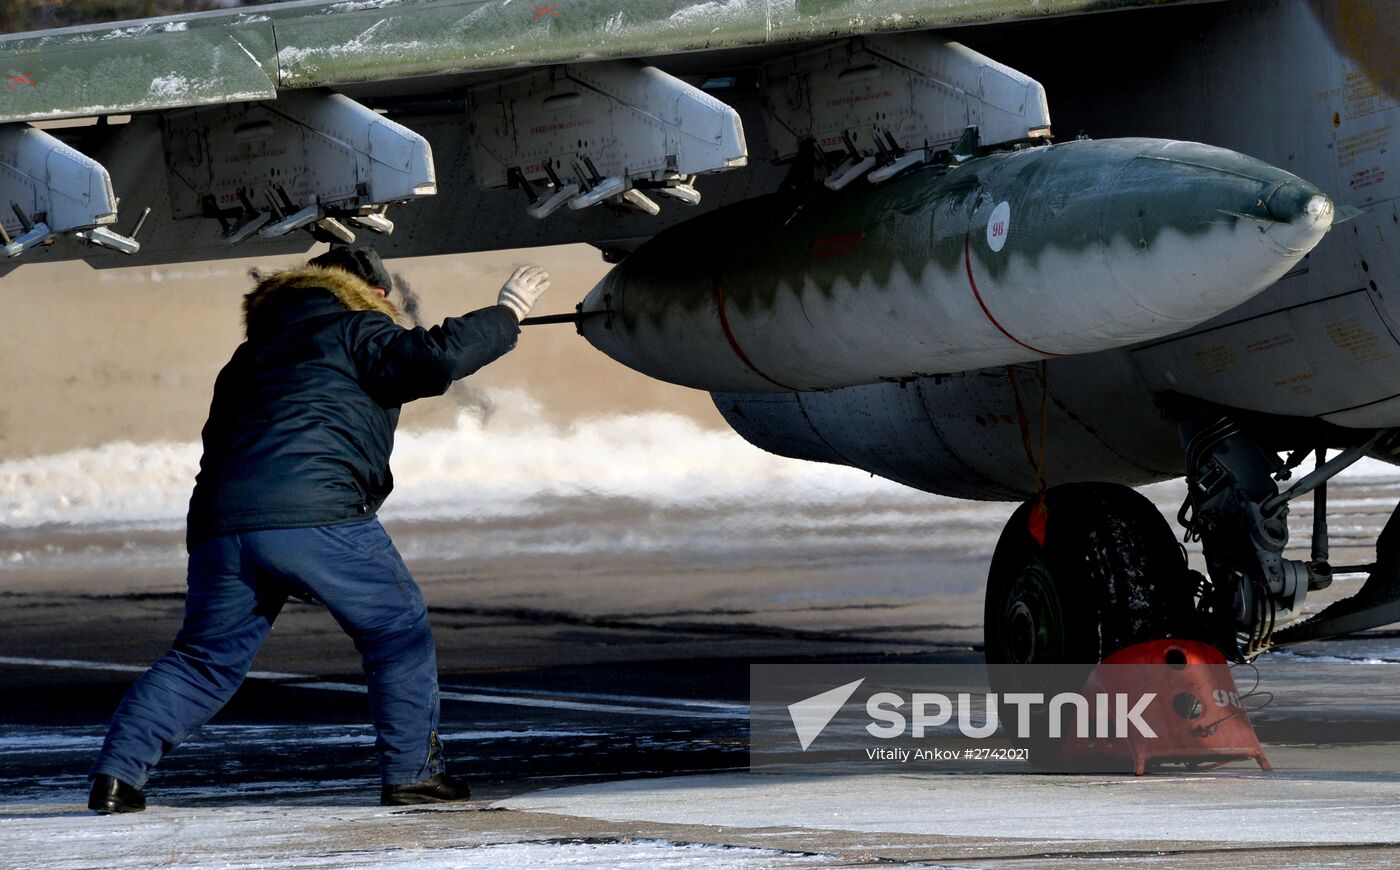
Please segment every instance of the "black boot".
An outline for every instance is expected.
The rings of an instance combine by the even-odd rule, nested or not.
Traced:
[[[146,809],[145,795],[141,790],[109,775],[99,774],[92,779],[88,808],[102,814],[140,812]]]
[[[428,756],[425,763],[425,769],[442,771],[424,780],[412,784],[396,785],[383,785],[381,792],[381,806],[396,806],[443,803],[470,800],[470,790],[465,780],[453,777],[445,772],[443,760],[444,750],[435,730],[429,733]]]
[[[440,773],[418,783],[399,785],[383,785],[381,792],[381,806],[398,806],[466,801],[470,799],[470,790],[465,780],[453,777],[445,773]]]

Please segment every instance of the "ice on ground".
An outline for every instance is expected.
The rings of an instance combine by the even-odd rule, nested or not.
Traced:
[[[293,728],[285,725],[208,724],[187,742],[186,746],[196,746],[202,741],[245,743],[263,750],[273,749],[283,744],[299,746],[374,746],[375,734],[372,726],[300,724]],[[95,753],[101,747],[106,731],[105,726],[46,726],[0,725],[0,756],[18,754],[68,752]],[[480,729],[442,732],[439,737],[446,744],[517,740],[596,738],[608,736],[606,731],[580,729]]]
[[[428,836],[420,828],[423,810],[397,812],[379,808],[335,807],[192,809],[157,807],[138,815],[99,817],[73,807],[11,807],[0,813],[0,838],[5,844],[0,860],[5,866],[76,870],[96,866],[124,870],[159,866],[169,868],[432,868],[487,868],[565,866],[583,868],[655,868],[685,870],[696,867],[742,868],[826,864],[830,858],[769,850],[643,839],[616,842],[573,839],[517,842],[503,834],[473,834],[437,824]]]
[[[1227,843],[1400,843],[1400,773],[1261,773],[1253,770],[1206,775],[1129,777],[1067,776],[928,775],[804,776],[753,774],[722,774],[605,783],[539,792],[499,802],[498,806],[521,811],[546,812],[612,821],[738,827],[794,827],[878,833],[1038,839],[1050,841],[1197,841]]]
[[[6,733],[0,733],[0,756],[11,754],[74,752],[95,753],[102,745],[105,729],[85,727],[81,728],[43,728]]]
[[[1273,662],[1305,662],[1315,664],[1328,664],[1391,665],[1400,663],[1396,658],[1382,658],[1371,655],[1360,654],[1356,655],[1332,655],[1303,651],[1285,649],[1272,651],[1261,657],[1260,663]],[[1396,655],[1396,650],[1392,647],[1384,649],[1391,656]]]

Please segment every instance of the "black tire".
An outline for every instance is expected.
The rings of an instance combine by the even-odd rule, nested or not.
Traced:
[[[1130,488],[1116,484],[1082,483],[1058,486],[1048,491],[1044,547],[1032,535],[1027,524],[1035,501],[1024,504],[1012,515],[997,544],[989,575],[985,607],[986,658],[989,664],[1095,664],[1119,649],[1144,640],[1188,636],[1195,628],[1194,586],[1182,550],[1165,519],[1151,502]]]

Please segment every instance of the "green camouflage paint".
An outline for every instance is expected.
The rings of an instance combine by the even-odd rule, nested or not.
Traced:
[[[828,39],[880,32],[1032,18],[1162,4],[1161,0],[708,0],[317,0],[0,37],[0,68],[22,77],[0,87],[0,122],[160,110],[176,107],[272,98],[276,88],[304,88],[551,64]]]
[[[221,15],[166,19],[118,27],[101,25],[0,38],[0,69],[24,77],[23,82],[10,77],[0,91],[0,122],[103,115],[275,98],[277,89],[275,41],[270,20],[263,16],[233,16]]]
[[[603,279],[602,291],[613,293],[621,324],[631,330],[643,317],[656,326],[672,316],[713,307],[713,280],[724,279],[727,306],[747,314],[773,309],[779,288],[833,298],[839,285],[854,286],[866,279],[877,288],[892,287],[895,270],[917,277],[934,264],[952,286],[963,286],[968,251],[977,274],[1000,279],[1014,256],[1035,266],[1046,252],[1102,252],[1110,249],[1147,251],[1168,230],[1190,237],[1237,224],[1240,215],[1288,223],[1320,190],[1285,171],[1243,155],[1191,143],[1173,143],[1169,156],[1158,152],[1161,140],[1124,139],[1069,143],[980,158],[945,173],[930,168],[878,186],[861,184],[837,194],[819,188],[808,196],[775,195],[739,203],[699,217],[657,235]],[[981,237],[993,207],[1008,202],[1015,225],[1002,253],[990,256]],[[698,275],[693,252],[713,251],[710,270]]]

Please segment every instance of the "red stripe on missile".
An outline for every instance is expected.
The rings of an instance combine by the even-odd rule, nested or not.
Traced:
[[[810,259],[814,261],[836,256],[858,252],[863,236],[863,232],[851,232],[814,240],[810,252]]]
[[[1019,339],[1002,326],[990,311],[980,294],[975,281],[970,258],[970,240],[965,238],[965,262],[969,284],[976,300],[988,321],[1010,340],[1020,346],[1035,353],[1051,357],[1057,357],[1063,355],[1039,349]]]
[[[755,365],[740,346],[732,330],[727,317],[724,286],[721,278],[717,276],[714,282],[714,291],[719,319],[723,332],[731,348],[744,365],[764,379],[785,390],[797,392],[798,388],[782,383],[770,377]]]

